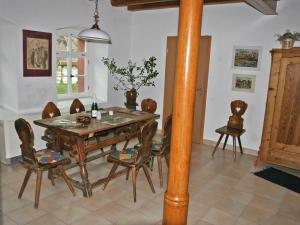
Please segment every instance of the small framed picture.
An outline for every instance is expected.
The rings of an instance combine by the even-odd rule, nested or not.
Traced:
[[[52,48],[52,34],[50,33],[34,31],[27,30],[23,30],[23,77],[44,76],[51,76],[52,58],[51,50]]]
[[[248,92],[254,93],[255,91],[255,85],[256,75],[242,74],[233,74],[232,85],[232,89],[233,91]]]
[[[262,47],[258,46],[234,46],[233,49],[233,54],[232,67],[233,69],[252,70],[260,70]]]

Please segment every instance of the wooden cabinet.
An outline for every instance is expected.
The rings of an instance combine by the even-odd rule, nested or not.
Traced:
[[[262,138],[258,159],[271,163],[293,168],[300,169],[300,48],[294,48],[290,49],[275,49],[271,51],[272,55],[272,65],[269,83],[268,95],[265,114]]]

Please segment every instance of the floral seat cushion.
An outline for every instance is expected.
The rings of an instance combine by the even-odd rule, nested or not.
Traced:
[[[35,153],[35,155],[37,159],[40,164],[48,164],[55,163],[64,159],[65,159],[65,156],[62,155],[58,152],[56,152],[52,150],[46,149],[47,150],[42,150]]]
[[[111,156],[112,157],[118,160],[122,160],[127,161],[133,160],[136,156],[137,154],[137,150],[134,148],[126,148],[125,150],[121,151],[117,151],[110,154]]]

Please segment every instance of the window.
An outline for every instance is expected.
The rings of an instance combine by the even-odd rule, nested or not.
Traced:
[[[85,41],[81,40],[76,37],[78,32],[72,29],[67,28],[63,29],[59,29],[57,33],[56,42],[56,92],[58,96],[63,98],[74,97],[78,97],[83,96],[88,94],[89,88],[88,82],[87,63],[86,45]]]

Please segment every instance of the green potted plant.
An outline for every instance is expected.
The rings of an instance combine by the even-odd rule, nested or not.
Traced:
[[[283,49],[288,49],[293,47],[295,41],[299,41],[300,39],[300,33],[298,32],[291,32],[288,28],[285,33],[281,35],[282,34],[276,34],[277,40],[280,41],[281,44]]]
[[[138,94],[137,90],[144,86],[155,86],[154,79],[158,76],[158,72],[156,69],[156,57],[152,56],[146,60],[144,58],[142,66],[138,66],[137,63],[133,63],[130,59],[128,62],[127,66],[122,67],[117,65],[115,60],[107,58],[102,58],[102,61],[107,68],[110,75],[118,82],[113,86],[114,90],[120,90],[125,91],[125,95],[127,100],[125,104],[126,107],[135,109],[136,105],[137,105],[136,100]]]

